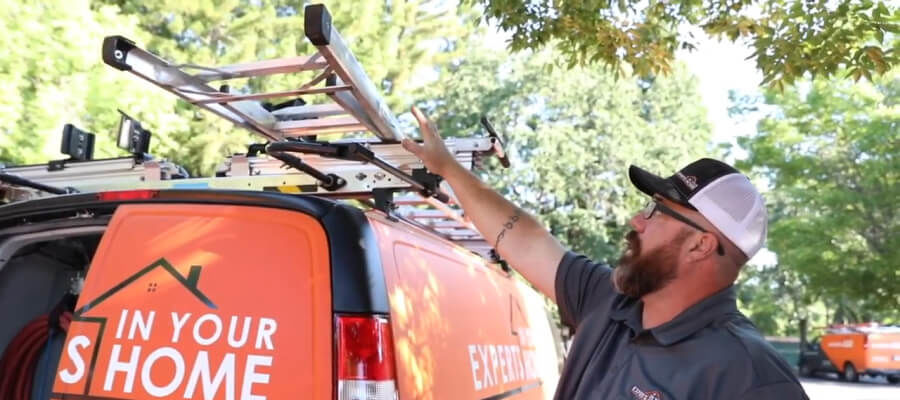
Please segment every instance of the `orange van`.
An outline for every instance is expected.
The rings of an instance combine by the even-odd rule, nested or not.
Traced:
[[[0,386],[4,399],[138,399],[161,398],[200,399],[544,399],[554,394],[560,358],[542,297],[503,268],[422,228],[384,213],[314,196],[245,191],[139,190],[67,195],[0,206],[0,343],[4,352]]]
[[[0,169],[0,219],[0,400],[61,399],[95,400],[167,398],[241,400],[548,399],[553,397],[561,363],[556,329],[545,309],[545,299],[486,251],[491,247],[453,207],[452,196],[439,188],[440,178],[427,172],[419,159],[400,148],[398,124],[333,26],[325,6],[310,5],[305,8],[304,33],[318,51],[312,55],[210,67],[171,63],[116,35],[103,40],[103,60],[112,67],[150,82],[255,134],[266,143],[252,144],[246,153],[227,158],[215,177],[191,178],[179,166],[148,156],[150,131],[123,113],[117,142],[131,157],[93,161],[93,135],[67,124],[61,150],[72,158],[42,165]],[[503,156],[500,139],[485,120],[490,137],[454,141],[448,148],[472,169],[481,153]],[[210,82],[293,73],[284,81],[308,83],[269,93],[250,93]],[[415,211],[436,211],[447,220],[427,224],[395,211],[402,202]],[[355,133],[372,132],[377,138],[327,142],[315,140],[318,134]],[[258,100],[296,96],[313,96],[272,104]],[[416,193],[413,199],[392,198],[395,192]]]
[[[807,376],[819,372],[836,372],[846,381],[857,381],[860,375],[885,376],[891,383],[900,383],[900,327],[879,325],[874,323],[865,324],[835,325],[828,328],[818,342],[808,346],[801,354],[799,369],[801,375]]]

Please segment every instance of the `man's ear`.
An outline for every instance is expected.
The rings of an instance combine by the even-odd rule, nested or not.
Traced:
[[[708,233],[701,233],[689,239],[690,246],[688,255],[691,261],[698,261],[706,258],[715,256],[718,243],[717,238],[712,233],[706,232]]]

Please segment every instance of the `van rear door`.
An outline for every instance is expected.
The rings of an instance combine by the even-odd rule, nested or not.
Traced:
[[[298,211],[233,204],[154,203],[118,205],[94,256],[67,335],[53,388],[53,397],[133,399],[159,397],[190,399],[244,399],[333,398],[332,309],[329,242],[324,228],[316,218]]]

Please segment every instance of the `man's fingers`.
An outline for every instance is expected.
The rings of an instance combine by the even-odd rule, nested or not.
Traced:
[[[433,121],[427,118],[417,107],[413,106],[411,110],[413,115],[416,119],[420,127],[420,131],[423,139],[426,143],[437,137],[437,128]]]
[[[411,109],[411,111],[413,115],[417,120],[420,126],[424,126],[426,122],[428,119],[424,115],[417,107],[413,106]]]
[[[412,139],[404,138],[401,143],[402,147],[411,153],[418,156],[422,150],[422,146],[416,143]]]

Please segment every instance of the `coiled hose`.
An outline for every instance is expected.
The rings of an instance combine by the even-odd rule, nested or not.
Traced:
[[[36,366],[41,356],[41,350],[47,348],[47,344],[51,337],[52,330],[58,327],[61,333],[67,332],[72,319],[72,312],[67,311],[60,313],[52,313],[43,315],[29,322],[9,344],[0,360],[0,399],[9,400],[31,400],[33,387]]]

